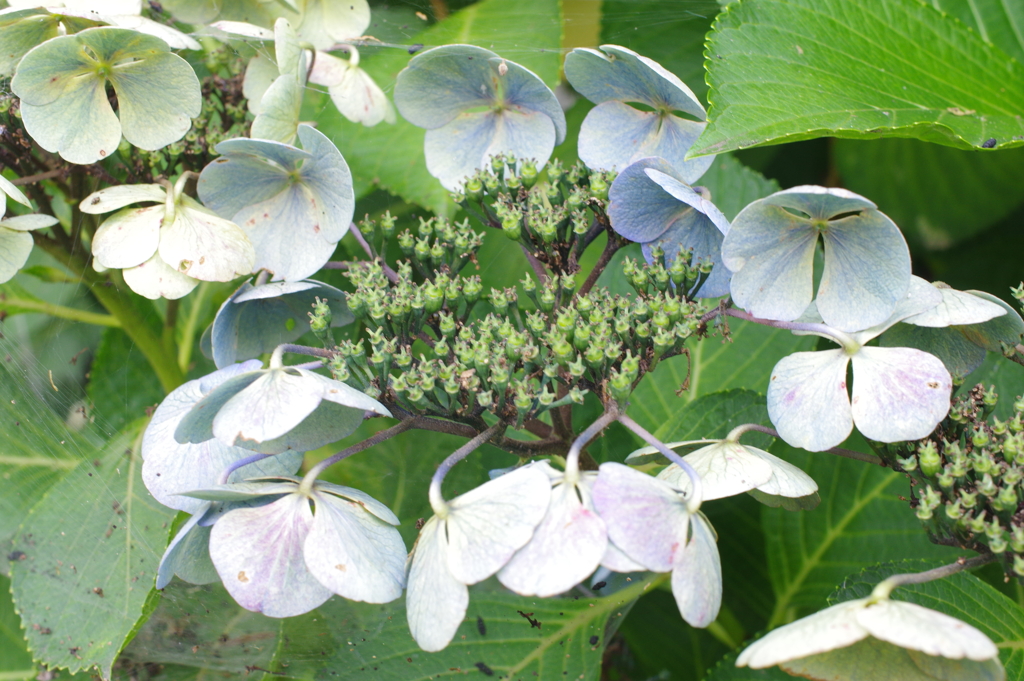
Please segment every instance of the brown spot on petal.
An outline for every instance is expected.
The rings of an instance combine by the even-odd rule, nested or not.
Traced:
[[[199,262],[200,266],[201,265],[205,263],[205,256],[201,256]]]
[[[250,581],[245,572],[246,571],[240,571],[237,577],[240,582],[246,583]]]
[[[934,381],[929,381],[926,385],[930,388],[935,389],[939,387],[939,383]]]
[[[346,565],[342,564],[338,564],[334,566],[335,568],[336,569],[342,572],[346,572],[348,570],[347,569]]]

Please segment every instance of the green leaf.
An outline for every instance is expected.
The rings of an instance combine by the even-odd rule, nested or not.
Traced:
[[[21,61],[10,86],[21,99],[21,112],[26,129],[39,145],[73,163],[92,163],[108,156],[118,148],[122,133],[130,143],[147,150],[156,150],[181,138],[191,128],[191,118],[200,114],[201,98],[198,79],[188,63],[170,51],[164,40],[125,29],[103,27],[51,39],[32,49]],[[118,97],[120,120],[115,115],[107,99],[105,87],[109,79]]]
[[[37,673],[36,667],[26,647],[20,620],[15,610],[9,594],[10,582],[6,577],[0,576],[0,650],[4,651],[0,658],[0,678],[10,681],[25,679],[27,681],[34,678]]]
[[[794,677],[778,667],[772,667],[764,669],[737,668],[735,663],[740,651],[736,651],[723,658],[708,675],[704,677],[704,681],[793,681]]]
[[[691,363],[688,374],[687,357],[681,356],[662,362],[653,374],[646,376],[634,392],[630,400],[630,414],[642,424],[655,430],[672,421],[685,405],[710,392],[741,388],[765,390],[773,367],[778,360],[793,352],[811,350],[815,342],[811,337],[794,336],[791,332],[737,320],[730,320],[728,340],[717,334],[699,341],[690,348]],[[688,379],[689,389],[677,397],[676,393]]]
[[[132,444],[138,440],[141,423],[121,433],[93,455],[95,460],[80,463],[42,497],[24,519],[11,545],[20,558],[11,565],[12,590],[17,608],[27,626],[27,638],[34,656],[48,665],[76,672],[95,667],[107,679],[117,654],[134,630],[139,619],[148,614],[148,599],[173,513],[155,503],[141,481],[141,461]]]
[[[126,334],[121,329],[108,329],[104,334],[90,368],[90,380],[87,386],[87,394],[92,407],[92,413],[99,418],[100,428],[110,436],[121,430],[127,423],[146,416],[146,410],[160,403],[164,396],[164,391],[146,359]]]
[[[956,20],[917,0],[882,0],[870,3],[850,3],[843,0],[765,0],[730,4],[717,19],[708,41],[709,125],[690,154],[718,153],[740,148],[826,136],[857,138],[912,137],[963,149],[1018,146],[1024,143],[1024,120],[1017,116],[1024,107],[1024,66]]]
[[[426,170],[424,152],[424,131],[401,119],[393,125],[380,125],[370,128],[348,121],[331,106],[318,115],[320,130],[333,140],[349,162],[356,184],[356,196],[364,195],[378,185],[407,201],[441,214],[450,214],[453,210],[447,191]],[[523,0],[514,4],[501,0],[484,0],[458,11],[412,38],[409,42],[430,45],[457,43],[475,44],[488,48],[504,44],[510,26],[515,26],[516,48],[515,54],[498,54],[511,58],[537,75],[551,88],[558,82],[561,60],[558,51],[550,48],[561,43],[561,4],[550,0]],[[371,56],[367,49],[359,65],[386,90],[409,60],[409,55],[400,50],[387,50]]]
[[[718,155],[709,170],[700,178],[699,183],[711,192],[710,199],[730,221],[747,205],[753,201],[762,198],[779,191],[779,184],[773,179],[768,179],[758,172],[744,165],[731,154]]]
[[[1012,418],[1014,413],[1013,404],[1015,399],[1024,394],[1024,367],[1010,361],[996,353],[988,353],[983,364],[966,377],[960,390],[961,392],[969,390],[979,383],[987,387],[994,385],[999,399],[994,411],[994,416],[1004,420]]]
[[[977,33],[983,40],[993,43],[1017,61],[1024,64],[1024,5],[1003,0],[929,0],[934,7],[953,16]]]
[[[818,483],[822,504],[813,511],[800,514],[766,507],[762,512],[769,569],[776,601],[769,626],[777,626],[800,614],[820,609],[824,599],[843,578],[866,563],[905,558],[943,558],[951,563],[958,551],[932,544],[906,502],[900,501],[899,495],[909,495],[909,484],[905,477],[885,468],[824,453],[808,453],[777,442],[772,452],[804,470]],[[859,450],[867,449],[859,435],[855,435],[851,446]]]
[[[892,598],[929,608],[961,620],[980,630],[1000,648],[1000,659],[1006,670],[1008,680],[1018,681],[1024,677],[1024,610],[1016,603],[969,572],[961,572],[944,579],[918,584],[902,586],[893,593]],[[943,564],[937,561],[902,561],[868,567],[842,581],[842,585],[828,598],[830,604],[866,597],[877,583],[894,574],[923,571]]]
[[[836,164],[846,188],[869,197],[898,225],[911,243],[933,249],[944,249],[986,229],[1008,215],[1024,201],[1024,190],[1016,180],[1024,171],[1024,150],[1007,150],[1000,153],[978,153],[906,139],[885,139],[868,142],[838,139],[834,148]]]

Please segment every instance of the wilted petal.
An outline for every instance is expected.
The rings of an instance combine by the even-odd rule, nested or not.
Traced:
[[[448,189],[455,190],[471,175],[484,166],[488,159],[499,154],[513,153],[518,159],[535,159],[538,168],[546,163],[555,144],[556,130],[553,121],[547,116],[537,112],[508,109],[498,113],[490,111],[463,113],[441,128],[428,130],[425,137],[425,157],[428,171]]]
[[[497,575],[504,586],[521,595],[547,597],[566,591],[581,582],[597,568],[606,551],[607,533],[604,523],[593,508],[590,489],[596,477],[596,473],[583,473],[577,484],[560,483],[553,488],[548,509],[529,542],[515,553]]]
[[[689,185],[695,182],[707,171],[715,157],[711,155],[685,160],[686,153],[706,127],[706,123],[687,120],[667,113],[640,111],[621,101],[607,101],[597,105],[588,113],[581,128],[579,144],[579,156],[589,168],[605,170],[623,170],[632,163],[644,157],[660,157],[665,159]]]
[[[96,231],[92,243],[92,251],[94,256],[104,267],[120,269],[134,267],[149,260],[156,252],[160,242],[160,229],[164,218],[165,208],[162,204],[143,208],[121,210],[107,218]]]
[[[866,598],[835,605],[772,631],[746,648],[739,656],[736,662],[737,667],[749,666],[754,669],[766,668],[786,662],[854,644],[868,636],[868,631],[858,623],[856,613],[863,608]]]
[[[853,358],[854,382],[852,396],[852,417],[861,433],[871,439],[883,442],[892,442],[921,439],[929,435],[949,411],[952,385],[950,374],[938,358],[915,349],[863,347]]]
[[[424,524],[410,558],[406,604],[408,626],[413,637],[422,649],[431,652],[442,650],[449,644],[464,618],[469,601],[468,589],[465,584],[454,577],[448,567],[448,542],[446,537],[445,522],[434,516]]]
[[[122,273],[126,284],[135,292],[147,298],[155,300],[159,298],[178,299],[188,294],[199,284],[198,280],[181,273],[171,267],[156,253],[145,262],[135,267],[124,269]]]
[[[307,567],[317,580],[333,592],[349,599],[373,603],[387,603],[401,596],[405,581],[406,548],[397,530],[366,510],[363,504],[323,491],[314,491],[316,511],[311,529],[305,543],[305,558]]]
[[[690,516],[691,536],[689,542],[676,554],[671,581],[673,594],[683,619],[692,626],[700,628],[706,627],[717,619],[722,599],[722,572],[716,537],[713,529],[701,513]]]
[[[951,659],[968,659],[979,661],[997,657],[999,651],[993,642],[982,632],[962,621],[927,608],[911,603],[886,599],[856,611],[856,620],[871,636],[901,647]]]
[[[288,617],[305,613],[319,606],[331,596],[331,591],[319,583],[307,569],[303,555],[303,546],[313,523],[313,516],[306,496],[290,494],[266,506],[234,510],[228,513],[213,526],[210,542],[210,555],[227,590],[242,607],[272,617]]]
[[[253,271],[255,256],[253,245],[239,226],[216,215],[187,196],[181,196],[172,221],[161,229],[159,252],[164,261],[174,266],[183,274],[205,281],[229,281]]]
[[[449,502],[449,513],[443,524],[447,529],[447,543],[448,567],[452,576],[464,584],[474,584],[490,576],[502,568],[518,550],[528,542],[546,512],[551,494],[550,481],[540,467],[526,466],[489,481]]]
[[[768,413],[780,435],[788,444],[812,451],[822,451],[840,444],[852,432],[853,420],[846,380],[849,357],[842,349],[795,353],[782,359],[773,369],[767,393]]]
[[[649,570],[660,572],[672,571],[677,554],[686,544],[690,515],[681,496],[665,482],[618,463],[608,462],[601,465],[599,474],[592,490],[594,505],[607,527],[609,539],[631,559]]]

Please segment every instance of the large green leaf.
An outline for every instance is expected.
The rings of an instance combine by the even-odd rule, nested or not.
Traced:
[[[452,43],[469,43],[488,48],[534,72],[552,88],[558,81],[561,61],[558,51],[549,48],[561,44],[561,9],[559,0],[522,0],[513,4],[502,0],[484,0],[461,10],[417,35],[409,44],[440,45]],[[448,193],[426,170],[424,154],[424,131],[400,119],[393,125],[380,124],[370,129],[346,120],[330,105],[323,112],[318,111],[319,128],[333,140],[349,162],[356,185],[356,196],[363,195],[378,185],[408,201],[440,213],[453,212]],[[359,65],[387,90],[410,58],[406,51],[390,50],[373,56],[365,55]],[[509,46],[508,37],[510,28],[516,36],[514,46]]]
[[[0,678],[10,681],[28,680],[34,678],[38,672],[30,654],[26,648],[24,637],[22,632],[20,619],[15,611],[9,593],[10,581],[5,577],[0,576],[0,653]]]
[[[912,558],[941,558],[951,562],[958,554],[956,550],[932,544],[906,502],[900,500],[899,495],[908,495],[909,483],[905,477],[889,469],[825,453],[811,453],[789,447],[780,441],[772,447],[772,452],[806,471],[818,483],[822,504],[813,511],[797,513],[766,507],[762,512],[769,569],[776,600],[770,623],[775,626],[822,607],[825,598],[844,577],[867,563]],[[866,444],[856,434],[846,445],[865,452]]]
[[[982,39],[994,44],[1020,63],[1024,64],[1024,4],[1003,0],[927,0],[932,6],[955,17],[967,26],[975,30]]]
[[[746,147],[825,136],[861,138],[912,137],[962,148],[1020,146],[1024,141],[1024,121],[1018,114],[1024,107],[1024,66],[962,23],[919,0],[881,0],[865,3],[837,0],[760,0],[730,4],[717,19],[708,41],[709,125],[690,153],[718,153]]]
[[[933,249],[946,248],[986,229],[1008,215],[1024,201],[1024,189],[1017,180],[1024,171],[1024,150],[1015,149],[994,153],[966,151],[909,139],[884,139],[872,141],[837,140],[834,148],[836,163],[846,188],[870,198],[882,211],[896,222],[911,243]]]
[[[105,333],[91,365],[87,395],[91,404],[93,414],[97,419],[99,428],[111,436],[127,424],[146,415],[146,410],[155,406],[164,398],[164,392],[146,359],[121,329],[108,329]]]
[[[141,479],[141,461],[134,446],[140,435],[140,423],[122,433],[68,473],[43,496],[24,519],[11,545],[18,559],[11,564],[12,590],[34,656],[49,666],[65,668],[75,672],[95,667],[108,679],[115,658],[147,610],[147,602],[173,513],[157,504],[146,491]]]
[[[1000,657],[1010,681],[1024,680],[1024,610],[1012,600],[970,573],[962,572],[944,579],[901,587],[893,593],[893,598],[917,604],[959,619],[979,629],[991,639],[1000,650]],[[844,580],[841,586],[829,598],[830,604],[866,597],[877,583],[894,574],[924,571],[942,564],[931,561],[902,561],[869,567]]]

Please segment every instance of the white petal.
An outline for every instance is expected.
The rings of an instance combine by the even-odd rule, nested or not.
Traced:
[[[103,14],[99,19],[111,25],[129,29],[155,36],[165,41],[173,49],[201,50],[202,46],[197,41],[186,34],[172,27],[144,17],[125,14]]]
[[[136,185],[119,185],[94,192],[81,201],[80,210],[85,213],[94,214],[100,214],[110,212],[138,202],[154,202],[163,204],[166,199],[166,191],[162,186],[151,184],[140,184]]]
[[[741,494],[768,482],[772,476],[771,465],[763,459],[749,452],[740,444],[723,441],[709,446],[687,455],[683,459],[693,467],[701,478],[703,500],[712,500]],[[672,464],[661,472],[658,477],[678,489],[685,491],[689,489],[689,478],[679,466]]]
[[[608,540],[605,553],[601,560],[601,566],[615,572],[623,573],[638,572],[645,571],[645,568],[628,557],[622,550],[617,547],[610,541]]]
[[[673,568],[676,552],[682,549],[686,542],[690,516],[683,498],[665,482],[618,463],[609,462],[601,465],[599,475],[592,490],[595,507],[607,526],[608,538],[632,560],[649,570],[669,573]]]
[[[816,482],[801,469],[765,451],[745,445],[746,450],[760,457],[770,465],[772,470],[772,476],[764,485],[760,485],[756,488],[766,494],[791,498],[802,498],[816,493],[818,489]]]
[[[163,297],[169,299],[177,299],[186,295],[198,285],[199,281],[178,272],[165,263],[157,252],[145,262],[135,267],[124,269],[122,273],[126,283],[133,291],[143,296],[153,300]]]
[[[236,21],[228,21],[217,21],[210,24],[210,28],[215,28],[230,34],[245,37],[268,41],[274,41],[274,33],[272,30],[260,27],[249,23]]]
[[[301,376],[293,376],[286,369],[268,371],[227,401],[213,419],[213,434],[223,443],[230,446],[241,440],[250,440],[258,443],[273,440],[286,434],[313,412],[319,405],[322,399],[319,388]]]
[[[58,219],[52,216],[41,214],[32,213],[13,216],[6,219],[0,220],[0,226],[15,231],[31,231],[48,227],[58,223]]]
[[[360,505],[368,512],[388,524],[398,526],[400,522],[397,516],[384,504],[363,491],[353,488],[317,480],[316,488],[332,495],[343,497]]]
[[[255,262],[255,252],[252,244],[241,228],[232,222],[222,218],[207,210],[188,197],[182,197],[182,202],[177,206],[173,222],[162,229],[159,248],[161,256],[166,262],[173,265],[183,274],[206,281],[229,281],[239,276],[252,272]]]
[[[368,512],[362,504],[317,491],[314,495],[316,511],[311,529],[305,543],[304,555],[308,569],[319,582],[337,594],[353,600],[374,603],[387,603],[401,596],[405,581],[406,548],[397,530]]]
[[[295,494],[289,494],[266,506],[233,510],[216,522],[211,533],[210,556],[227,590],[242,607],[272,617],[289,617],[310,611],[329,599],[332,593],[309,573],[303,557],[303,546],[314,519],[306,497]]]
[[[939,288],[943,301],[935,307],[925,312],[905,318],[903,322],[919,326],[936,328],[957,325],[977,324],[1006,314],[1006,310],[996,304],[973,295],[969,293],[949,288]]]
[[[606,550],[607,536],[605,525],[594,509],[589,488],[597,476],[593,473],[584,473],[578,485],[559,484],[552,491],[548,510],[530,541],[514,555],[498,574],[498,578],[505,586],[521,595],[547,597],[564,592],[581,582],[597,568]]]
[[[504,566],[516,551],[527,543],[546,512],[551,494],[549,479],[538,467],[524,467],[487,482],[449,502],[450,511],[446,521],[448,541],[448,564],[451,574],[463,584],[474,584],[492,575]]]
[[[798,352],[783,358],[773,369],[767,394],[769,416],[782,438],[790,445],[813,451],[822,451],[838,445],[851,433],[853,422],[846,382],[849,358],[842,349],[813,352]]]
[[[891,348],[865,347],[853,356],[854,381],[852,403],[852,415],[859,431],[870,439],[885,442],[891,442],[920,439],[929,435],[949,411],[952,380],[942,361],[930,354],[912,348]]]
[[[280,72],[276,64],[270,58],[258,53],[250,60],[245,72],[243,83],[243,94],[248,102],[248,109],[254,116],[260,114],[260,104],[266,92],[279,76]],[[221,22],[225,24],[234,22]]]
[[[164,216],[164,205],[156,205],[143,208],[122,210],[107,218],[96,231],[92,243],[92,252],[97,261],[107,268],[127,268],[134,267],[149,260],[156,252],[160,241],[160,229]]]
[[[0,283],[8,281],[24,266],[32,250],[34,243],[32,236],[25,232],[6,229],[0,227]]]
[[[722,600],[722,570],[714,531],[703,516],[699,513],[691,516],[691,537],[685,548],[677,553],[671,581],[676,603],[685,621],[695,627],[702,628],[709,625],[717,619]]]
[[[938,612],[912,603],[890,600],[885,600],[856,611],[856,621],[874,637],[901,647],[951,659],[968,659],[981,661],[997,657],[998,650],[993,642],[982,632],[962,621]]]
[[[330,87],[329,91],[332,101],[342,115],[351,121],[370,127],[386,120],[393,123],[395,115],[390,103],[382,90],[368,74],[360,68],[348,66],[340,81]]]
[[[869,633],[857,622],[857,613],[864,608],[867,599],[860,599],[836,605],[772,631],[746,648],[738,657],[736,663],[738,667],[748,666],[754,669],[768,668],[790,660],[798,659],[848,646],[867,637]]]
[[[448,568],[448,545],[445,535],[445,523],[435,516],[426,522],[412,551],[406,599],[407,619],[412,636],[423,650],[432,652],[442,650],[451,641],[464,618],[469,600],[468,591],[465,584],[454,578]]]
[[[320,387],[322,398],[340,405],[366,411],[371,411],[377,414],[390,417],[390,411],[379,402],[361,391],[351,387],[344,383],[327,377],[309,370],[297,369],[298,373],[309,383]]]

